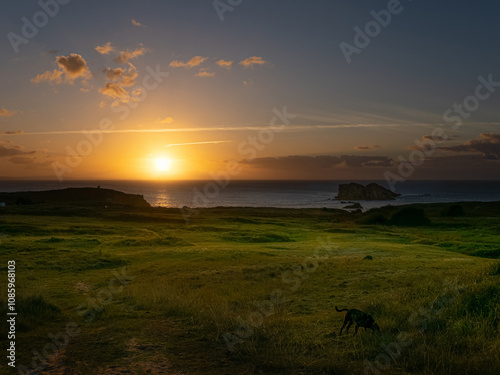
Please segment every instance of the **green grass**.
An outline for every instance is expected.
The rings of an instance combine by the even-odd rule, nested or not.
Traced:
[[[465,215],[453,216],[442,215],[448,205],[420,205],[431,222],[416,226],[390,224],[390,219],[398,209],[390,207],[363,214],[323,209],[279,209],[229,208],[203,209],[186,224],[177,209],[101,210],[29,206],[3,209],[0,218],[1,245],[1,270],[6,271],[7,260],[16,259],[18,324],[17,363],[30,366],[34,351],[41,353],[52,336],[65,331],[67,323],[76,322],[79,330],[49,363],[48,373],[65,370],[75,374],[119,373],[124,368],[136,373],[179,374],[363,374],[367,361],[375,365],[387,357],[390,365],[380,372],[386,374],[496,374],[500,369],[500,321],[499,204],[463,203]],[[334,306],[361,309],[373,315],[381,328],[381,336],[360,330],[356,337],[338,334],[344,316],[334,311]],[[231,352],[226,346],[226,338],[240,338]],[[2,347],[7,347],[6,327],[1,325]],[[5,277],[0,284],[0,294],[6,295]],[[3,296],[0,311],[5,317],[6,305]],[[3,365],[0,374],[13,374]],[[388,220],[373,221],[376,214]],[[318,250],[323,259],[315,259]]]

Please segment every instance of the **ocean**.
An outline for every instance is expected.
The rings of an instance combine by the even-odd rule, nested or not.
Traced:
[[[334,199],[337,194],[339,184],[353,182],[364,184],[375,182],[387,188],[385,181],[231,181],[223,189],[213,181],[115,181],[66,181],[62,182],[52,181],[0,181],[0,192],[49,190],[71,187],[97,187],[113,189],[128,193],[141,194],[152,206],[175,207],[215,207],[219,206],[232,207],[272,207],[295,208],[343,208],[346,204]],[[458,202],[473,201],[500,201],[500,181],[407,181],[396,185],[396,192],[402,195],[393,201],[360,201],[365,210],[390,204],[395,205],[418,203]]]

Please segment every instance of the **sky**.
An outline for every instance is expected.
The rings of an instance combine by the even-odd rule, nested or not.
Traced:
[[[27,0],[0,3],[0,177],[4,179],[92,180],[109,179],[144,180],[210,179],[228,175],[234,179],[406,180],[417,179],[499,179],[500,153],[500,66],[498,0],[477,2],[456,0],[433,2],[402,0],[377,1],[303,0],[147,0],[143,1],[117,0]]]

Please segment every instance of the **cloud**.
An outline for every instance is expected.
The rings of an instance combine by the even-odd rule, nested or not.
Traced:
[[[250,78],[248,79],[244,81],[243,80],[243,85],[245,86],[249,86],[253,84],[253,80]]]
[[[62,78],[63,72],[59,70],[56,69],[51,72],[52,71],[47,71],[41,74],[39,74],[35,77],[31,79],[31,82],[35,83],[39,83],[47,81],[48,82],[56,84],[60,84],[62,82]]]
[[[91,77],[91,74],[85,60],[81,55],[77,54],[71,54],[68,56],[57,56],[56,60],[60,68],[64,71],[65,75],[69,82],[73,82],[74,79],[81,77],[87,79]]]
[[[137,97],[138,97],[143,93],[143,89],[139,88],[138,88],[133,91],[132,92],[133,95]]]
[[[0,132],[0,134],[9,135],[17,135],[24,134],[24,131],[23,130],[19,130],[17,131],[12,131]]]
[[[192,68],[196,66],[198,66],[204,62],[208,59],[208,57],[196,56],[195,56],[187,62],[177,61],[179,60],[173,60],[170,64],[171,67],[177,67]]]
[[[245,68],[252,67],[255,65],[262,65],[267,64],[267,61],[263,60],[263,58],[262,57],[252,56],[240,62],[239,64],[245,67]]]
[[[9,117],[13,116],[16,112],[17,111],[10,111],[4,108],[3,108],[1,109],[0,110],[0,117]]]
[[[216,140],[214,141],[210,141],[192,142],[186,143],[168,144],[164,146],[167,148],[177,146],[199,145],[208,144],[216,144],[234,142],[231,140]]]
[[[129,87],[135,85],[135,79],[139,76],[136,69],[132,64],[128,70],[123,69],[119,67],[114,69],[109,68],[104,70],[106,80],[113,82],[116,82],[119,86],[124,87]]]
[[[129,60],[143,55],[149,51],[147,48],[141,47],[134,50],[130,50],[128,49],[125,51],[120,51],[118,56],[113,59],[116,63],[125,63]]]
[[[431,135],[424,135],[421,139],[421,141],[427,140],[431,140],[435,142],[443,142],[449,139],[447,135],[442,136],[436,135],[435,136]]]
[[[108,54],[113,51],[114,51],[114,47],[111,46],[111,42],[108,42],[101,46],[96,46],[95,49],[98,53],[103,54]]]
[[[387,156],[369,156],[347,155],[342,155],[340,158],[347,167],[354,167],[358,168],[363,167],[391,167],[394,163],[393,159]]]
[[[215,76],[215,73],[213,72],[208,72],[206,68],[202,68],[196,75],[198,77],[211,77]]]
[[[0,158],[5,157],[20,155],[24,154],[24,152],[15,148],[7,147],[0,145]]]
[[[277,157],[257,158],[251,161],[243,161],[243,163],[250,164],[267,169],[275,169],[280,170],[293,169],[298,171],[302,171],[324,169],[330,169],[334,167],[343,165],[349,167],[359,168],[370,167],[390,167],[394,165],[393,159],[386,156],[367,156],[345,155],[338,156],[324,155],[318,156],[295,156]]]
[[[13,163],[14,164],[25,165],[32,168],[35,167],[45,167],[51,165],[53,161],[51,160],[47,160],[40,162],[36,157],[24,156],[13,156],[9,158],[9,162]]]
[[[123,87],[129,87],[134,85],[135,81],[138,76],[138,74],[135,68],[136,67],[131,66],[128,71],[124,74],[122,76],[121,80],[119,81],[119,85]]]
[[[119,67],[115,69],[113,69],[109,68],[104,70],[106,79],[112,81],[117,81],[125,72],[125,70]]]
[[[163,119],[158,118],[156,121],[157,123],[164,124],[169,124],[174,122],[174,119],[171,117],[166,117]]]
[[[422,136],[420,140],[416,141],[415,145],[410,145],[405,148],[408,150],[414,150],[418,151],[424,148],[424,149],[430,147],[431,144],[434,148],[435,147],[435,143],[442,143],[450,140],[450,138],[451,138],[455,139],[459,137],[457,135],[453,135],[449,136],[449,135],[443,133],[443,135],[426,135]]]
[[[132,19],[131,22],[134,26],[138,26],[139,27],[144,26],[143,24],[139,22],[134,19]]]
[[[99,92],[114,99],[120,99],[120,101],[124,102],[128,102],[129,98],[129,94],[127,91],[117,84],[112,82],[107,82],[103,88],[99,89]]]
[[[52,161],[49,154],[47,149],[29,150],[22,146],[15,144],[11,141],[0,140],[0,158],[8,158],[7,161],[13,164],[23,165],[29,168],[41,167],[45,167],[50,165]]]
[[[9,146],[5,145],[6,142],[2,141],[0,141],[0,158],[5,157],[9,157],[23,155],[30,155],[35,153],[37,151],[33,151],[27,150],[23,147],[18,145],[12,144],[12,142],[9,142]]]
[[[127,102],[132,100],[129,92],[124,88],[134,86],[138,74],[136,69],[131,63],[128,70],[119,67],[114,69],[105,69],[105,77],[108,82],[99,91],[100,93],[113,99],[118,99],[122,102]],[[131,93],[136,96],[140,96],[141,94],[140,88]],[[99,105],[103,108],[104,103]]]
[[[381,147],[380,145],[369,145],[365,146],[355,146],[354,148],[355,150],[364,151],[372,151],[378,149],[382,148]]]
[[[230,70],[232,66],[233,62],[234,61],[230,61],[222,59],[218,61],[217,60],[216,64],[225,69],[226,69]]]
[[[474,153],[480,153],[484,159],[491,160],[500,160],[500,133],[481,133],[479,139],[475,139],[469,140],[464,143],[460,145],[439,147],[440,150],[459,153],[465,152]]]
[[[92,76],[84,58],[78,54],[71,54],[67,56],[57,56],[56,59],[59,69],[55,69],[52,71],[47,71],[31,79],[31,82],[36,83],[45,82],[45,81],[56,84],[60,84],[62,81],[62,76],[64,72],[66,82],[72,84],[76,78],[82,78],[84,82],[92,77]]]

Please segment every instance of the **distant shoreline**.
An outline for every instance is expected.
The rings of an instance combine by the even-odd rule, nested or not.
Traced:
[[[341,202],[350,200],[335,200],[340,184],[346,181],[321,180],[282,181],[278,180],[268,181],[261,180],[255,181],[237,180],[218,188],[213,181],[170,181],[166,182],[156,181],[79,181],[49,182],[32,181],[30,182],[0,181],[0,192],[13,193],[54,190],[66,188],[96,188],[99,184],[102,189],[109,189],[133,195],[141,195],[148,204],[154,207],[265,207],[288,208],[317,208],[342,209],[348,204]],[[363,210],[392,205],[400,206],[419,203],[492,202],[500,201],[500,181],[408,181],[395,187],[397,192],[402,195],[391,201],[359,201]]]

